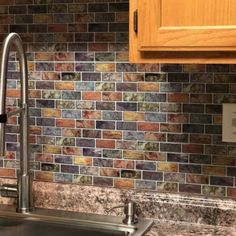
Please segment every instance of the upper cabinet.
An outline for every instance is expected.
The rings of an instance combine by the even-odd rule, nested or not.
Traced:
[[[180,63],[236,63],[236,0],[130,0],[130,62],[142,62]]]

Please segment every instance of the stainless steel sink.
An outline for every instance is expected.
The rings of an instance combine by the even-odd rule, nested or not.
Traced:
[[[43,209],[37,209],[33,212],[23,214],[14,212],[14,208],[7,206],[0,206],[0,235],[7,236],[86,236],[125,236],[129,235],[136,236],[142,236],[149,230],[152,225],[152,220],[140,219],[138,223],[134,225],[127,225],[122,223],[123,217],[110,216],[82,213]]]

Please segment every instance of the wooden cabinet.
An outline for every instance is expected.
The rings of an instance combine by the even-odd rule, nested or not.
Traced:
[[[130,0],[130,61],[135,62],[188,63],[236,63],[236,0]]]

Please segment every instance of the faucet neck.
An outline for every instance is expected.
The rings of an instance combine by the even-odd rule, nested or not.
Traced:
[[[19,111],[20,115],[20,168],[18,176],[18,202],[17,211],[24,212],[30,211],[32,204],[32,192],[30,172],[30,166],[29,143],[29,135],[28,112],[28,77],[27,62],[26,57],[23,46],[23,43],[20,37],[17,33],[10,33],[5,39],[2,46],[1,60],[0,83],[0,116],[2,115],[6,118],[4,123],[0,123],[0,143],[3,145],[0,145],[0,154],[3,154],[5,150],[5,124],[7,121],[7,117],[11,115],[5,113],[6,99],[6,90],[8,66],[9,56],[11,47],[14,46],[18,54],[20,69],[21,96],[20,107]]]

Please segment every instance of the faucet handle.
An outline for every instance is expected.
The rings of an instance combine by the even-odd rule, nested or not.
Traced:
[[[2,184],[4,185],[0,186],[0,195],[3,197],[17,198],[18,197],[17,186],[16,184]]]
[[[138,221],[137,216],[136,218],[137,210],[137,204],[135,202],[131,201],[127,202],[127,203],[123,205],[119,205],[111,208],[110,210],[109,208],[109,211],[113,211],[115,209],[120,208],[124,208],[125,219],[124,217],[123,222],[125,224],[132,225],[137,223]]]

